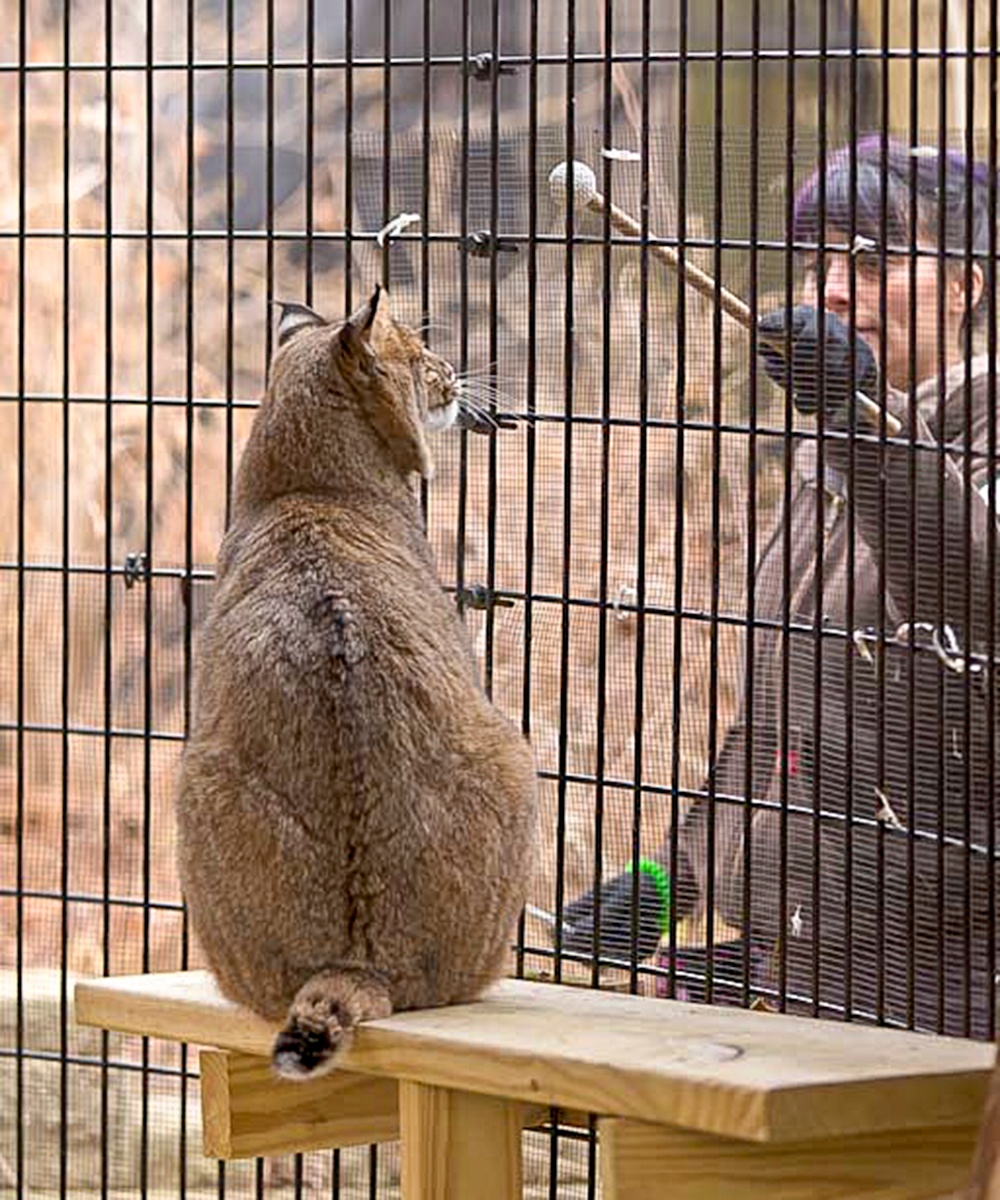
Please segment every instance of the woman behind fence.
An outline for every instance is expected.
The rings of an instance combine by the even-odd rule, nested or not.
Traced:
[[[797,441],[791,501],[757,564],[751,679],[743,708],[676,836],[634,879],[627,872],[600,889],[601,954],[626,957],[636,935],[640,957],[660,942],[659,964],[671,963],[662,927],[664,870],[672,872],[670,901],[685,930],[710,909],[717,939],[725,921],[740,937],[701,955],[679,948],[673,960],[677,992],[735,1004],[760,995],[795,1011],[878,1019],[951,1033],[990,1036],[993,1018],[995,953],[996,705],[991,659],[997,653],[996,408],[986,348],[990,195],[986,172],[959,157],[871,138],[834,154],[795,197],[794,242],[812,244],[799,307],[765,316],[760,332],[786,339],[790,357],[762,348],[768,375],[790,390],[800,412],[815,413],[823,438]],[[567,949],[591,951],[595,896],[588,894],[567,907]],[[884,445],[853,397],[857,388],[883,404],[903,425]],[[632,897],[643,900],[633,929]]]

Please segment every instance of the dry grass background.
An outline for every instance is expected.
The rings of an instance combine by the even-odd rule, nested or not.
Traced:
[[[174,864],[171,786],[184,728],[187,628],[198,620],[208,582],[182,588],[185,565],[210,569],[224,525],[227,476],[248,429],[266,367],[268,297],[304,298],[307,273],[298,242],[251,236],[186,239],[188,156],[184,73],[160,72],[154,84],[157,121],[150,140],[145,75],[115,74],[111,170],[107,170],[105,78],[100,71],[74,71],[68,99],[58,70],[28,75],[24,229],[93,236],[0,238],[0,432],[9,465],[0,475],[0,879],[0,966],[61,967],[84,974],[175,968],[198,957],[185,939]],[[684,458],[679,458],[677,282],[651,265],[643,326],[638,252],[587,245],[573,249],[572,329],[567,332],[567,251],[559,242],[538,248],[533,327],[526,250],[507,266],[491,308],[487,264],[469,259],[467,306],[463,307],[458,254],[447,244],[427,248],[427,312],[423,312],[419,234],[406,251],[394,252],[392,292],[397,313],[415,323],[431,318],[431,343],[459,361],[464,330],[469,369],[490,372],[512,411],[542,415],[495,439],[441,438],[427,516],[445,582],[485,583],[533,600],[467,616],[498,705],[528,726],[541,770],[573,781],[543,780],[540,867],[531,899],[549,910],[588,887],[594,870],[595,802],[603,794],[605,873],[626,863],[640,810],[642,845],[650,851],[668,834],[671,782],[697,787],[706,768],[709,704],[723,732],[739,701],[739,630],[670,614],[679,596],[686,614],[709,614],[716,583],[723,612],[739,615],[745,590],[749,438],[700,428],[716,415],[740,425],[749,409],[746,334],[724,321],[716,353],[710,306],[692,292],[686,297]],[[21,228],[16,77],[0,75],[0,228],[6,235]],[[458,136],[446,130],[436,137],[431,162],[431,233],[459,232],[454,183]],[[208,182],[217,145],[199,128],[194,135],[194,227],[224,232],[225,190]],[[507,220],[520,233],[533,202],[542,235],[564,232],[542,181],[563,150],[555,135]],[[330,158],[317,173],[312,206],[317,230],[343,227],[343,159]],[[756,500],[762,527],[769,525],[780,480],[779,439],[760,438]],[[312,280],[315,306],[335,316],[346,304],[344,256],[335,249]],[[102,61],[103,16],[82,6],[73,17],[74,57]],[[419,143],[401,137],[393,182],[396,212],[418,187]],[[146,52],[140,21],[123,7],[116,15],[116,58],[141,63]],[[40,19],[28,34],[28,60],[58,63],[63,52],[58,29]],[[678,223],[666,168],[654,180],[651,228],[669,234]],[[354,298],[380,277],[380,258],[367,240],[351,251]],[[307,199],[299,186],[273,214],[277,234],[304,228]],[[127,588],[119,568],[151,545],[153,579]],[[680,741],[674,747],[674,642],[681,636]],[[0,58],[16,59],[14,5],[6,0]],[[377,136],[360,131],[352,144],[356,160],[381,161]],[[165,5],[156,56],[182,54]],[[637,205],[636,168],[621,165],[619,203]],[[775,396],[761,392],[761,420],[780,427]],[[599,139],[584,130],[577,153],[598,162]],[[524,132],[510,136],[515,161],[526,163]],[[690,236],[711,233],[697,213],[687,214]],[[528,941],[547,946],[547,928],[531,921]],[[378,227],[354,205],[355,230]],[[25,726],[17,784],[19,703]],[[601,225],[583,221],[577,232],[597,236]],[[24,853],[16,853],[17,798]],[[11,570],[21,552],[31,571]]]

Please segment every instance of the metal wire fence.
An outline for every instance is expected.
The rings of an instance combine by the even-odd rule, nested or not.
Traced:
[[[511,427],[439,439],[426,517],[445,583],[465,615],[486,688],[532,739],[541,785],[540,865],[515,951],[518,973],[562,981],[991,1037],[996,955],[996,9],[985,3],[752,0],[744,5],[482,0],[277,5],[271,0],[96,5],[4,0],[0,25],[0,436],[8,449],[0,481],[0,1189],[21,1195],[393,1195],[399,1187],[393,1146],[219,1166],[198,1154],[196,1064],[184,1050],[76,1029],[70,1005],[73,977],[195,966],[174,864],[172,784],[190,713],[192,655],[238,459],[272,353],[271,300],[301,300],[336,319],[380,279],[391,287],[395,312],[489,390]],[[595,1196],[595,1143],[553,1120],[551,1131],[526,1135],[527,1180],[537,1196]],[[788,331],[766,371],[757,319],[803,301],[822,314],[812,360],[797,361]],[[565,160],[589,163],[599,193],[639,223],[635,237],[598,210],[560,206],[548,175]],[[834,317],[871,345],[877,372],[852,354],[838,383]],[[898,421],[847,419],[858,389]],[[663,264],[665,250],[711,277],[701,292]],[[749,305],[750,328],[724,313],[725,291]],[[383,245],[378,231],[407,212],[416,219]]]

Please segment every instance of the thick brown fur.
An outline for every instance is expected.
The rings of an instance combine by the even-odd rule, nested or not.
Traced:
[[[302,1078],[328,1068],[358,1022],[397,1010],[472,1000],[501,973],[530,876],[535,832],[535,772],[527,742],[483,694],[455,604],[442,590],[423,529],[417,484],[433,470],[425,430],[448,422],[458,405],[454,372],[390,317],[385,292],[340,327],[299,309],[273,358],[269,389],[255,420],[236,478],[231,526],[220,549],[217,586],[197,647],[195,707],[178,793],[179,867],[192,922],[224,994],[268,1019],[285,1022],[275,1046],[275,1067],[283,1074]]]

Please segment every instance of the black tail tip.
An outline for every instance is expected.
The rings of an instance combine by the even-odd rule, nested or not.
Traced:
[[[334,1055],[340,1043],[340,1038],[333,1040],[329,1028],[309,1028],[293,1021],[277,1035],[272,1052],[272,1065],[275,1072],[281,1077],[294,1080],[301,1080],[318,1076],[331,1069],[334,1064]]]

